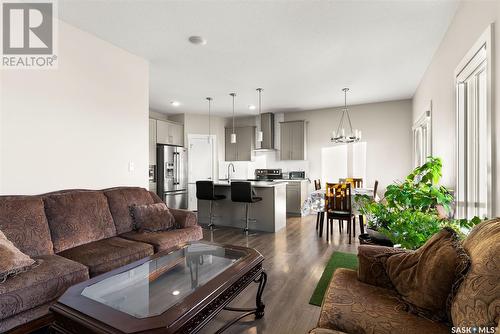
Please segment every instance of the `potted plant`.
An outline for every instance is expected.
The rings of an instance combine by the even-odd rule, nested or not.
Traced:
[[[368,217],[368,227],[380,233],[389,239],[392,243],[408,249],[415,249],[421,246],[434,234],[446,226],[450,226],[463,236],[463,230],[467,229],[480,222],[480,219],[476,217],[470,221],[465,219],[459,220],[451,218],[452,206],[454,198],[450,190],[438,184],[441,177],[442,163],[440,158],[434,157],[429,157],[427,162],[421,166],[416,168],[406,177],[404,181],[389,185],[386,190],[383,200],[376,203],[372,198],[365,195],[358,195],[355,199],[361,213]],[[361,235],[361,239],[367,237]]]

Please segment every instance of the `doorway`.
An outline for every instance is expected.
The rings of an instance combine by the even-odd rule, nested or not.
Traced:
[[[201,180],[214,180],[217,169],[216,135],[188,134],[188,209],[192,211],[197,211],[196,186],[196,181]]]

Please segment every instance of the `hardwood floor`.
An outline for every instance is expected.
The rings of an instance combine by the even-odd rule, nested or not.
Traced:
[[[319,238],[315,230],[316,216],[312,215],[302,218],[288,218],[286,228],[277,233],[260,233],[256,235],[247,237],[238,229],[220,228],[213,232],[204,229],[204,239],[210,241],[251,247],[256,249],[265,256],[264,267],[268,275],[268,281],[263,295],[263,299],[266,306],[264,319],[254,320],[254,316],[249,316],[231,327],[224,333],[240,333],[253,334],[257,333],[282,334],[306,333],[315,326],[319,317],[320,307],[309,305],[309,299],[333,251],[340,251],[356,253],[358,244],[357,238],[353,238],[353,243],[348,245],[348,234],[339,235],[338,228],[334,228],[334,234],[328,244],[325,237]],[[231,305],[238,307],[249,307],[255,305],[255,296],[257,288],[256,284],[247,288]],[[202,334],[213,333],[236,314],[224,310],[203,329]]]

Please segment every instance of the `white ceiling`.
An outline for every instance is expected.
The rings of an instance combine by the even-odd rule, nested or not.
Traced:
[[[207,109],[205,97],[214,96],[214,111],[222,115],[229,115],[231,108],[230,92],[236,92],[237,115],[256,113],[248,110],[247,105],[257,103],[256,87],[263,87],[263,111],[290,111],[330,107],[343,105],[342,86],[351,87],[347,102],[354,104],[410,98],[412,97],[458,6],[456,0],[388,1],[133,1],[100,1],[60,0],[59,5],[60,17],[65,21],[102,38],[150,61],[150,108],[169,113],[205,113]],[[190,35],[201,35],[209,42],[204,46],[194,46],[186,41]],[[169,104],[171,100],[181,101],[181,106],[175,108]]]

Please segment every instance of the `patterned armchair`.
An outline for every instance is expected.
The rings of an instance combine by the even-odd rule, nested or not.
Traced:
[[[437,321],[408,307],[396,290],[386,272],[385,265],[388,258],[403,251],[381,246],[360,246],[358,251],[359,265],[358,272],[346,269],[336,269],[324,298],[317,328],[309,332],[316,334],[353,333],[351,334],[378,333],[382,334],[395,333],[416,334],[427,333],[446,334],[450,333],[450,327],[486,327],[499,329],[500,305],[500,218],[483,222],[475,227],[461,245],[467,254],[470,261],[469,269],[461,279],[454,284],[448,297],[448,302],[443,313],[448,315],[448,321]]]

